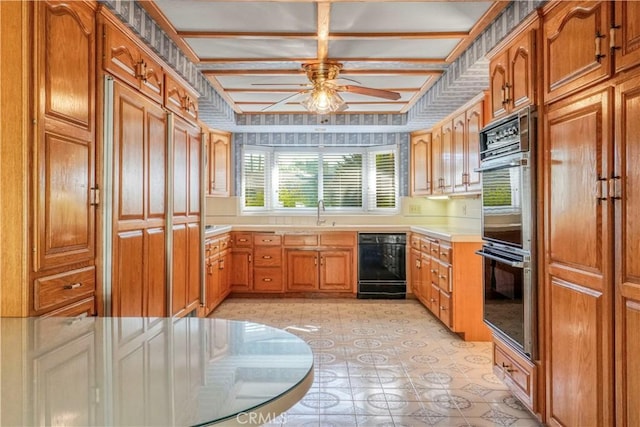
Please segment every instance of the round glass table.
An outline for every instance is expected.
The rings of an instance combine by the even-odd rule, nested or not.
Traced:
[[[313,382],[313,354],[306,343],[291,333],[256,323],[218,319],[183,318],[85,318],[0,318],[0,425],[63,425],[67,426],[116,425],[120,426],[179,425],[258,425],[270,422],[302,398]]]

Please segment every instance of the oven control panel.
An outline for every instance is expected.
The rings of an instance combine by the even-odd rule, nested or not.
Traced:
[[[513,153],[525,151],[529,151],[531,136],[529,130],[534,128],[534,124],[535,116],[531,107],[528,107],[497,122],[490,124],[480,132],[480,152],[481,160],[485,160]]]

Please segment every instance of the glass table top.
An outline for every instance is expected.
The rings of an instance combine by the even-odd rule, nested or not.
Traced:
[[[63,425],[67,426],[124,425],[205,425],[219,422],[232,425],[252,425],[271,421],[281,412],[286,410],[304,396],[313,381],[313,355],[306,342],[287,332],[257,323],[219,319],[181,318],[84,318],[0,318],[0,425]]]

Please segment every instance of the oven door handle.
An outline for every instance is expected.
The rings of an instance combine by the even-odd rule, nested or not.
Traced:
[[[513,261],[505,258],[499,257],[495,255],[485,252],[481,250],[479,250],[475,252],[475,253],[481,256],[497,261],[501,262],[515,268],[524,268],[524,262]]]
[[[474,169],[474,172],[482,172],[501,169],[513,167],[526,166],[527,164],[527,160],[523,158],[506,163],[500,163],[492,165],[487,166],[483,166]]]

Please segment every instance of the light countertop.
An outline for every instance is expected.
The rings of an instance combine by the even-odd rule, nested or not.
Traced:
[[[270,224],[242,224],[211,226],[206,232],[206,236],[213,236],[231,231],[249,231],[258,232],[263,231],[281,233],[311,233],[337,231],[378,232],[414,232],[424,234],[436,239],[440,239],[452,242],[482,242],[480,230],[442,225],[428,226],[404,225],[355,225],[326,223],[320,226],[312,225],[292,225]]]

